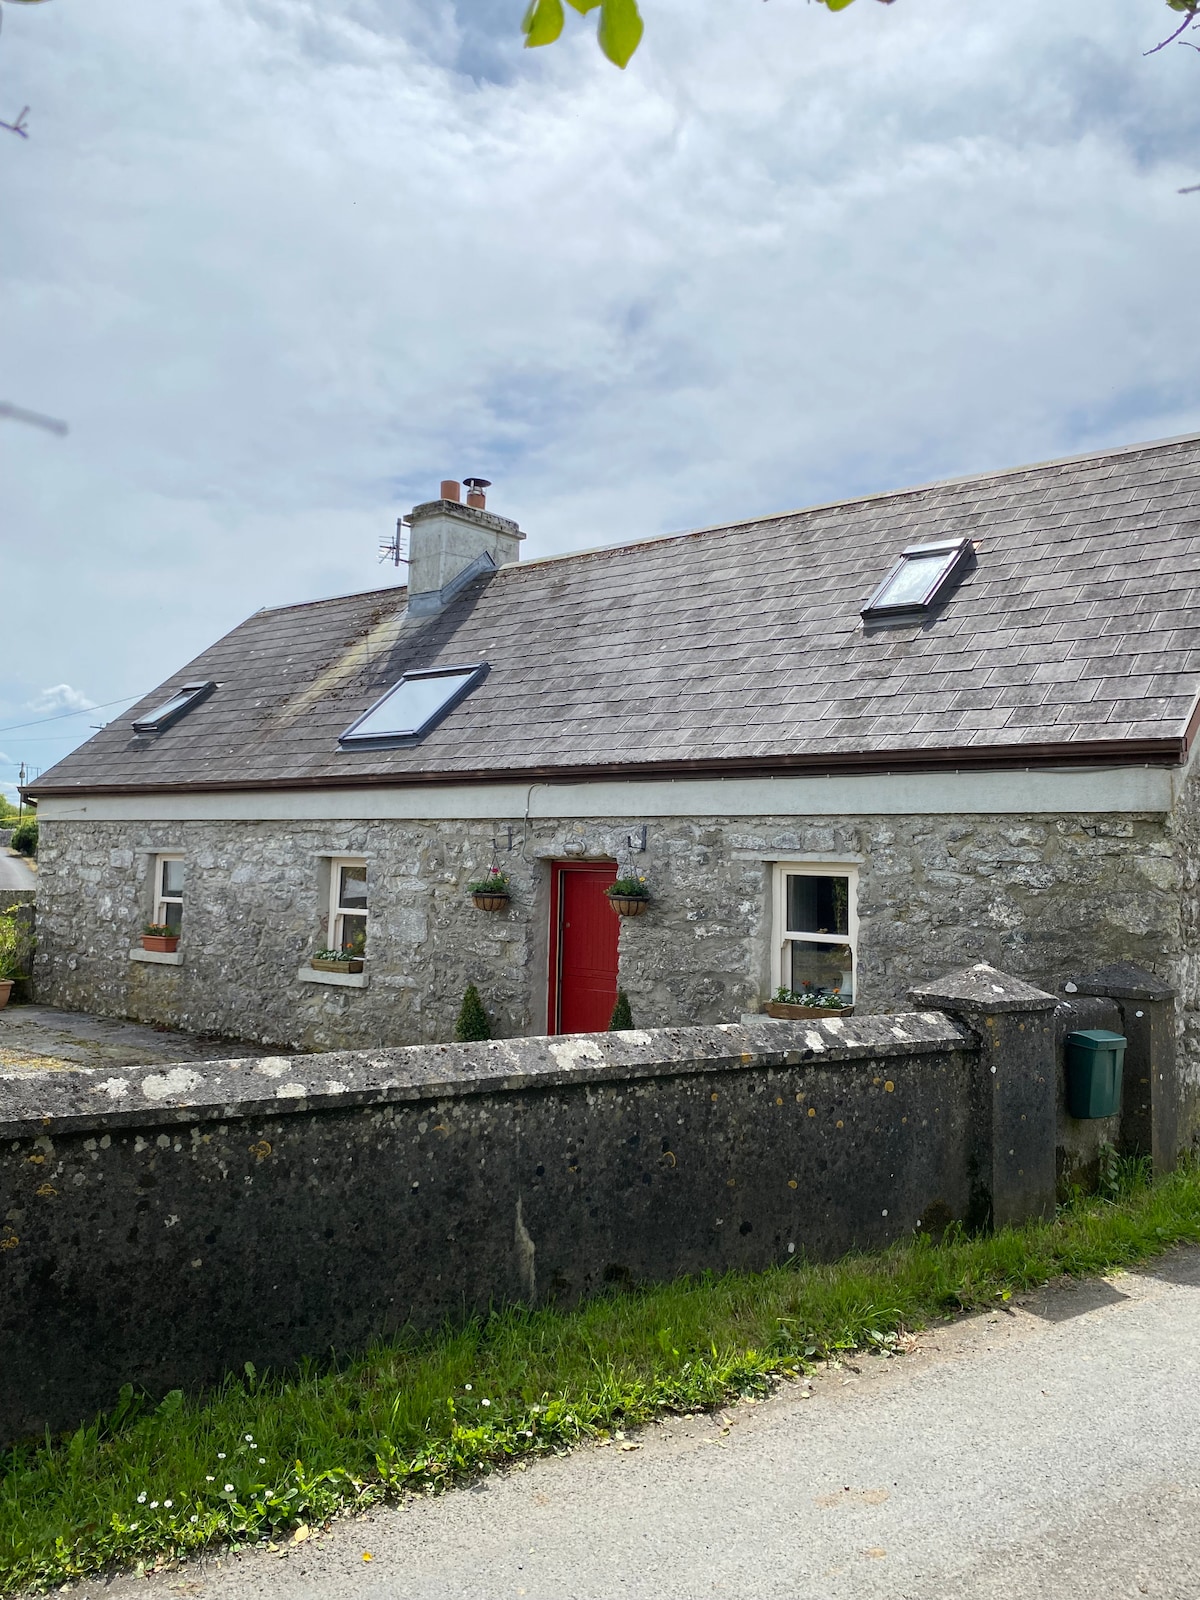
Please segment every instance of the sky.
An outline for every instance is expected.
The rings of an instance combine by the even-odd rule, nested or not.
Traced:
[[[521,48],[521,0],[57,0],[35,6],[0,1],[0,120],[29,105],[27,141],[0,130],[0,399],[68,421],[67,437],[0,420],[0,790],[14,797],[19,762],[42,771],[256,609],[395,582],[377,550],[412,504],[435,497],[442,477],[489,477],[489,507],[521,522],[527,556],[547,555],[1200,429],[1196,277],[1200,174],[1200,55],[1180,46],[1145,55],[1178,18],[1157,0],[864,0],[837,14],[799,0],[642,0],[646,41],[623,73],[596,50],[593,21],[569,12],[563,40],[537,52]]]

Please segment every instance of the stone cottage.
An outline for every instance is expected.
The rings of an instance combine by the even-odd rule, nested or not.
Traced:
[[[519,562],[520,529],[451,483],[411,513],[409,585],[258,612],[32,785],[41,823],[38,997],[55,1004],[266,1042],[321,1048],[447,1040],[468,981],[476,982],[498,1035],[584,1031],[606,1026],[619,982],[643,1026],[734,1021],[782,988],[837,988],[868,1013],[893,1008],[913,983],[981,958],[1048,989],[1107,960],[1131,960],[1177,983],[1186,1063],[1196,1072],[1198,803],[1189,765],[1200,684],[1200,435],[1025,467],[573,555]],[[651,897],[644,915],[618,916],[603,893],[617,875],[644,875]],[[466,888],[496,866],[512,890],[499,910],[479,909]],[[309,963],[323,947],[362,955],[361,971],[320,971]],[[176,951],[142,949],[145,922],[178,929]]]

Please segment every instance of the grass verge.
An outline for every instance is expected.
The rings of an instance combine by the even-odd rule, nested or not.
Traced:
[[[1063,1274],[1089,1275],[1141,1261],[1176,1243],[1200,1241],[1200,1169],[1191,1166],[1152,1186],[1135,1164],[1108,1170],[1108,1197],[1076,1198],[1053,1221],[983,1237],[951,1236],[938,1244],[918,1239],[877,1255],[690,1280],[595,1300],[574,1311],[509,1309],[461,1328],[377,1347],[353,1362],[278,1378],[247,1371],[200,1400],[174,1393],[151,1409],[126,1388],[115,1411],[59,1440],[8,1452],[0,1462],[0,1585],[5,1593],[44,1589],[117,1565],[151,1564],[217,1544],[245,1545],[410,1491],[430,1492],[521,1458],[552,1452],[668,1411],[693,1411],[767,1389],[815,1359],[852,1348],[888,1349],[900,1332],[1003,1299]]]

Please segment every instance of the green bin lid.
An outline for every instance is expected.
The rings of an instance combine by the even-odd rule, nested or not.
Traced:
[[[1076,1030],[1067,1035],[1066,1042],[1092,1048],[1116,1044],[1127,1044],[1126,1036],[1103,1029]]]

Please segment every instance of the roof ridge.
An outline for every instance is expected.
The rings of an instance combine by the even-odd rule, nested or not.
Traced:
[[[1015,466],[927,481],[905,487],[879,491],[772,512],[730,522],[707,525],[613,545],[592,546],[581,550],[548,555],[505,564],[499,571],[527,570],[535,566],[633,550],[713,533],[729,532],[792,517],[925,493],[935,489],[980,482],[1092,460],[1114,458],[1142,451],[1153,451],[1200,440],[1200,430],[1166,438],[1078,453]]]
[[[323,596],[308,601],[287,603],[275,606],[261,606],[251,617],[273,614],[287,610],[300,609],[328,604],[337,600],[365,598],[380,594],[407,594],[407,585],[388,585],[383,587],[359,591],[352,591],[340,594]]]

